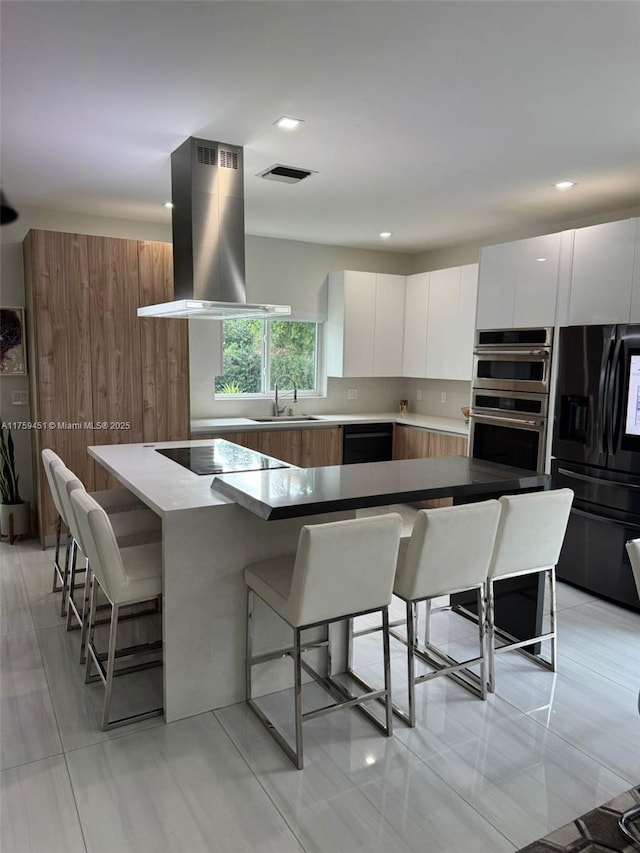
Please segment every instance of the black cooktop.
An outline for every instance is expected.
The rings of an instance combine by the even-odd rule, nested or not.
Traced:
[[[209,444],[190,447],[156,448],[156,451],[199,475],[215,474],[270,469],[290,467],[264,455],[231,442],[221,439],[215,439]]]

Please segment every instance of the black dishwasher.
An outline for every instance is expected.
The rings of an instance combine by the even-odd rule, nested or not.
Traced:
[[[343,426],[343,464],[365,463],[391,460],[393,451],[393,423],[373,423],[371,424],[349,424]]]

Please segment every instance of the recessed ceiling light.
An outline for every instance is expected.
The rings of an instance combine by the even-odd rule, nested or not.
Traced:
[[[393,233],[388,231],[384,231],[379,233],[380,238],[387,239],[391,237]]]
[[[572,188],[576,186],[576,182],[568,181],[560,181],[553,185],[556,189],[561,190],[567,190]]]
[[[547,258],[543,257],[539,257],[535,259],[537,260],[535,261],[540,262],[546,262],[547,260]]]
[[[170,209],[174,207],[174,205],[172,202],[168,201],[164,203],[164,207]]]
[[[283,116],[273,123],[281,129],[290,130],[296,129],[298,127],[303,123],[303,120],[296,118],[287,116]]]

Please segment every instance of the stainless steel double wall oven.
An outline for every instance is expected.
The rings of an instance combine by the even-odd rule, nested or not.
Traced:
[[[547,439],[553,328],[530,328],[529,329],[481,330],[477,332],[474,353],[474,367],[470,421],[470,455],[475,458],[537,471],[544,471]]]

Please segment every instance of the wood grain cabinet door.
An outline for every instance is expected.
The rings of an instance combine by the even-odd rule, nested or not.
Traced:
[[[342,464],[342,445],[343,431],[341,427],[334,428],[324,428],[302,429],[301,434],[301,446],[300,463],[301,467],[322,467]]]
[[[171,245],[58,232],[31,230],[24,240],[25,282],[33,420],[69,425],[35,435],[35,451],[38,457],[37,490],[40,540],[52,532],[56,516],[40,464],[40,450],[51,447],[91,491],[117,485],[88,455],[87,447],[98,444],[187,439],[189,435],[188,321],[137,318],[137,307],[172,299]]]
[[[190,404],[189,395],[188,348],[188,319],[137,318],[133,312],[140,340],[142,387],[141,391],[143,440],[181,440],[189,437]],[[144,241],[139,241],[138,245],[139,307],[173,300],[172,244]]]
[[[256,433],[259,437],[259,449],[262,453],[293,465],[300,465],[301,453],[301,430],[297,429],[278,429],[258,432]]]

